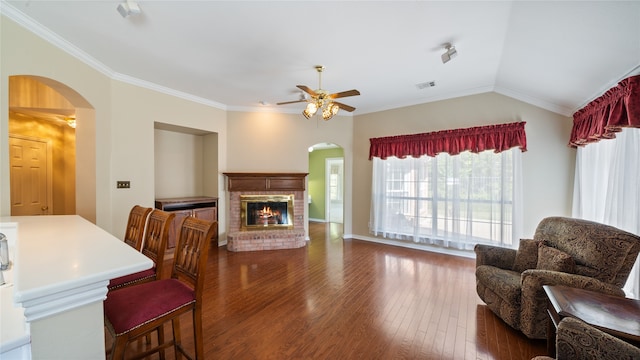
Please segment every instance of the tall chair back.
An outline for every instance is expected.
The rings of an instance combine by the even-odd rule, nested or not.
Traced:
[[[168,239],[169,229],[176,214],[155,209],[150,213],[146,230],[141,247],[141,253],[154,261],[155,267],[156,279],[159,279],[162,275],[164,260]]]
[[[152,208],[142,207],[136,204],[130,211],[127,224],[124,238],[124,242],[139,251],[141,246],[147,217],[152,210]]]
[[[180,227],[177,248],[181,250],[176,252],[174,258],[174,263],[171,277],[186,282],[194,289],[203,288],[204,278],[204,270],[208,256],[208,252],[202,253],[200,252],[207,249],[211,238],[207,237],[208,233],[217,231],[217,222],[211,222],[202,220],[192,217],[187,217],[183,221]]]
[[[145,270],[113,279],[109,281],[108,290],[111,291],[136,284],[157,280],[162,277],[164,269],[164,260],[168,238],[169,228],[176,214],[156,209],[150,210],[147,221],[146,229],[142,241],[140,241],[140,251],[154,262],[154,266],[150,269]]]

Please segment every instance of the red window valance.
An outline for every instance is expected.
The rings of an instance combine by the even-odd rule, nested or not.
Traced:
[[[521,151],[526,151],[526,136],[524,128],[525,122],[516,123],[484,126],[462,129],[448,130],[426,133],[376,138],[370,138],[370,147],[369,160],[376,156],[382,159],[392,156],[403,158],[410,156],[417,158],[424,155],[433,156],[443,152],[452,155],[456,155],[464,151],[470,151],[476,153],[492,149],[496,154],[516,146],[520,147]]]
[[[583,108],[579,110],[573,115],[574,121],[569,145],[573,147],[581,146],[604,139],[615,138],[615,133],[620,131],[625,127],[640,127],[640,74],[620,81],[617,86],[610,89],[604,94],[591,102]]]

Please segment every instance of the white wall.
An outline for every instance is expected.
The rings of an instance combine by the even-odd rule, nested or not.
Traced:
[[[191,196],[200,196],[204,194],[203,180],[204,151],[203,153],[204,136],[188,134],[178,132],[155,129],[155,198],[167,198]]]
[[[23,28],[2,15],[0,19],[0,108],[4,110],[0,112],[0,191],[0,214],[5,215],[10,214],[9,194],[7,133],[8,113],[8,77],[15,75],[34,75],[57,80],[78,92],[92,107],[102,109],[96,115],[95,133],[100,134],[93,145],[98,149],[94,157],[99,159],[96,169],[89,175],[93,177],[92,187],[95,183],[99,190],[92,210],[98,209],[97,222],[108,228],[111,226],[111,206],[106,188],[109,166],[108,155],[110,151],[110,143],[104,143],[110,133],[110,95],[109,90],[111,82],[108,78]],[[84,131],[79,124],[76,135]],[[83,141],[78,139],[77,146],[82,147]],[[77,176],[84,176],[81,168]],[[76,211],[82,211],[84,207],[78,206]],[[79,160],[85,154],[78,154]]]
[[[227,172],[309,172],[308,148],[316,143],[329,142],[339,145],[344,149],[345,173],[345,188],[351,189],[353,175],[351,169],[352,160],[353,118],[349,116],[337,116],[328,121],[316,118],[306,119],[300,114],[283,114],[264,112],[258,113],[236,112],[228,112],[228,120],[229,142],[227,148]],[[351,199],[348,189],[345,204],[344,230],[346,234],[351,231]],[[308,218],[308,207],[305,205],[305,218]]]
[[[112,169],[110,178],[111,198],[114,210],[112,215],[115,226],[111,231],[118,236],[123,236],[129,209],[136,204],[153,207],[156,193],[155,188],[155,122],[201,130],[205,132],[222,134],[218,137],[218,148],[216,153],[218,165],[224,167],[226,163],[224,148],[226,144],[226,111],[128,84],[112,81],[112,133],[110,139],[113,148],[111,161]],[[131,180],[131,189],[115,189],[116,180]],[[221,235],[227,232],[224,226],[224,212],[219,215]],[[193,187],[199,191],[205,186],[201,183]],[[217,193],[200,193],[199,195],[217,196]],[[202,163],[201,157],[195,161]],[[221,200],[220,206],[224,205]],[[199,147],[203,146],[201,141]]]
[[[77,185],[80,189],[85,185],[95,186],[95,200],[96,224],[118,237],[123,236],[129,210],[136,204],[150,207],[154,205],[154,122],[187,127],[217,134],[218,157],[216,161],[218,167],[224,169],[226,165],[225,147],[227,143],[226,110],[113,80],[107,75],[78,60],[59,48],[55,47],[2,15],[0,22],[0,108],[8,109],[8,77],[14,75],[34,75],[53,79],[73,89],[82,96],[93,109],[82,112],[95,112],[95,125],[84,129],[95,133],[94,153],[95,170],[83,177],[79,176]],[[8,111],[0,111],[0,215],[10,215],[8,153]],[[119,180],[131,181],[131,189],[116,189],[115,183]],[[217,192],[222,193],[221,174],[217,174]],[[224,232],[224,213],[220,213],[220,232]],[[77,154],[79,160],[90,153],[83,152]],[[83,144],[82,136],[78,134],[78,144]],[[81,211],[86,202],[80,203],[77,210]],[[222,198],[220,206],[224,206]]]

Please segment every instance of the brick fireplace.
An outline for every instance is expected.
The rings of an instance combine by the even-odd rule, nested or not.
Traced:
[[[229,193],[229,225],[227,237],[227,249],[231,251],[255,251],[299,248],[306,246],[304,224],[304,196],[306,173],[224,173],[227,177],[227,189]],[[277,203],[287,208],[288,223],[284,224],[277,221],[266,221],[258,223],[247,223],[247,208],[252,209],[246,203],[253,199],[266,209],[272,207]],[[277,212],[282,213],[282,207]],[[291,198],[291,201],[285,200]]]

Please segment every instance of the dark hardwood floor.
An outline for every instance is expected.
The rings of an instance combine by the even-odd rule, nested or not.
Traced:
[[[208,264],[204,308],[204,344],[206,359],[528,359],[546,353],[545,341],[533,341],[510,328],[485,307],[475,292],[475,260],[354,240],[342,241],[340,224],[310,223],[310,241],[306,248],[289,250],[233,253],[223,247],[211,249]],[[190,318],[182,320],[182,336],[186,346],[192,347]],[[131,343],[131,350],[145,346],[143,341]],[[107,335],[107,349],[111,343]]]

